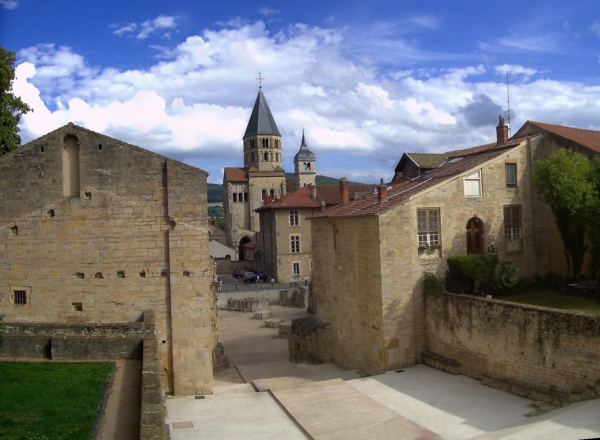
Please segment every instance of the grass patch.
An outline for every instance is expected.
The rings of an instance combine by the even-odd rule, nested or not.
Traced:
[[[0,438],[6,440],[39,440],[43,439],[70,440],[87,440],[92,430],[97,415],[96,411],[102,396],[107,376],[112,369],[112,364],[101,363],[0,362]]]
[[[499,297],[498,299],[505,301],[553,308],[576,312],[582,312],[600,315],[600,303],[597,298],[592,298],[580,296],[576,296],[572,294],[561,294],[559,290],[555,289],[540,289]]]

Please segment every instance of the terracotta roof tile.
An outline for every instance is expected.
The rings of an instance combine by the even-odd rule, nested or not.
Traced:
[[[459,150],[452,152],[453,156],[448,159],[443,165],[412,180],[406,180],[388,185],[388,202],[379,203],[377,193],[342,206],[339,205],[315,214],[313,218],[332,217],[348,217],[377,215],[391,207],[399,204],[422,191],[476,167],[504,153],[506,149],[514,147],[525,141],[527,137],[514,139],[499,145],[497,143],[484,145],[464,150]]]
[[[256,211],[263,211],[271,209],[307,208],[319,208],[321,205],[320,200],[312,198],[311,190],[312,186],[308,185],[293,193],[285,196],[279,199],[274,200],[270,205],[267,205],[257,208]]]
[[[552,124],[533,121],[527,121],[530,123],[547,131],[580,144],[595,151],[600,152],[600,131],[564,126]]]
[[[225,177],[228,182],[248,182],[247,171],[243,168],[233,168],[229,167],[224,169]]]

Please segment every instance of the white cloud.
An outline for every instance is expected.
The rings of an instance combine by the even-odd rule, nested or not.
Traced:
[[[177,25],[178,17],[172,16],[159,15],[159,16],[152,20],[148,20],[139,24],[135,23],[131,23],[123,25],[115,24],[111,24],[110,27],[114,28],[113,34],[120,36],[135,36],[135,38],[142,40],[147,38],[153,33],[164,30],[177,30]],[[170,32],[165,32],[162,37],[170,38]]]
[[[4,7],[5,9],[10,10],[15,9],[18,5],[18,1],[14,0],[0,0],[0,6]]]
[[[96,69],[70,48],[42,45],[21,50],[13,90],[35,109],[22,118],[22,137],[26,142],[70,121],[142,147],[179,158],[212,172],[211,181],[219,181],[224,166],[241,166],[242,138],[257,91],[256,75],[260,70],[264,75],[263,89],[283,137],[284,167],[290,171],[293,157],[299,147],[302,127],[306,129],[306,140],[324,166],[318,172],[358,180],[377,181],[386,168],[390,174],[403,151],[439,152],[493,142],[498,115],[507,100],[503,75],[508,72],[521,78],[511,86],[511,106],[514,110],[513,127],[518,127],[527,119],[599,129],[600,87],[545,79],[530,80],[538,71],[527,66],[505,64],[491,67],[461,64],[461,68],[400,70],[380,71],[376,65],[361,63],[345,54],[346,31],[333,28],[320,28],[297,24],[274,35],[268,33],[263,21],[233,27],[207,30],[200,35],[192,35],[173,49],[153,48],[164,57],[149,68],[136,70]],[[372,169],[378,174],[367,178]]]
[[[537,70],[532,68],[528,68],[518,65],[511,65],[505,64],[500,66],[495,66],[494,69],[495,73],[503,75],[510,74],[514,76],[518,75],[522,75],[526,77],[530,77],[538,72]]]
[[[590,27],[590,29],[595,35],[600,37],[600,21],[596,20],[595,20],[594,24]]]
[[[258,9],[259,14],[266,16],[276,15],[280,13],[280,11],[276,9],[268,7],[263,7]]]

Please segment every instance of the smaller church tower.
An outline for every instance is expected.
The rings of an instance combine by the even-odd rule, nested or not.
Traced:
[[[316,185],[316,159],[314,153],[311,152],[306,144],[305,137],[303,128],[302,139],[300,149],[294,158],[294,159],[296,190],[308,185]]]

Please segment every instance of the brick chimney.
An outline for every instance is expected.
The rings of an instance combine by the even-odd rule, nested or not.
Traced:
[[[388,200],[388,195],[387,186],[388,185],[384,184],[383,178],[381,178],[381,182],[379,187],[378,190],[378,202],[379,204],[386,203]]]
[[[345,205],[349,203],[349,194],[348,183],[346,177],[342,177],[341,181],[339,182],[340,196],[340,205]]]
[[[500,116],[499,117],[499,123],[497,127],[496,126],[497,138],[497,142],[498,144],[502,144],[507,142],[509,137],[508,134],[508,127],[505,123],[504,117]]]

